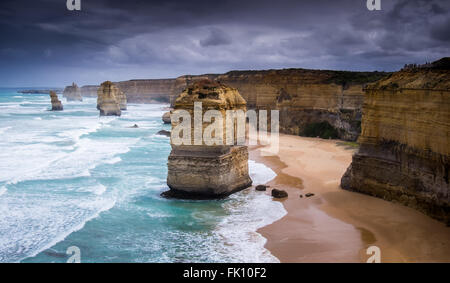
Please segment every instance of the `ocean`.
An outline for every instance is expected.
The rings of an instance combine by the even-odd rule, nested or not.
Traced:
[[[162,124],[161,117],[168,105],[162,104],[130,104],[120,117],[100,117],[96,105],[96,98],[84,98],[84,102],[67,102],[59,95],[64,107],[64,111],[52,113],[49,94],[19,94],[16,89],[0,88],[0,262],[66,262],[70,256],[66,253],[69,247],[79,247],[81,262],[279,262],[265,247],[265,240],[256,230],[283,217],[286,213],[282,205],[263,193],[248,189],[221,200],[200,201],[170,200],[160,197],[160,193],[166,190],[167,158],[170,152],[169,138],[155,134],[161,129],[170,130],[170,126]],[[274,172],[263,164],[249,161],[250,174],[255,185],[264,184],[276,176]],[[136,123],[140,128],[131,128]]]

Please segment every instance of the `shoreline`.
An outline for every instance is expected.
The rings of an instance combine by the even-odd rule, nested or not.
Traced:
[[[340,188],[340,180],[351,161],[352,156],[356,149],[348,147],[343,141],[301,137],[280,134],[280,150],[277,156],[261,156],[264,146],[249,147],[249,159],[265,164],[277,174],[276,178],[266,184],[270,186],[265,193],[269,195],[272,188],[287,190],[289,195],[288,199],[274,200],[281,202],[287,211],[287,215],[271,224],[257,230],[267,240],[265,247],[282,262],[365,262],[371,256],[366,254],[366,249],[370,246],[378,246],[381,251],[381,262],[450,262],[450,227],[408,207],[359,193],[346,191]],[[306,198],[305,193],[314,193],[312,197]]]

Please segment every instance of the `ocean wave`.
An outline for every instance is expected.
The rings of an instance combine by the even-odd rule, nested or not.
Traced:
[[[222,204],[228,215],[220,223],[214,231],[218,237],[222,239],[225,243],[219,251],[222,255],[228,255],[227,261],[236,262],[280,262],[264,246],[267,240],[255,231],[274,222],[286,215],[286,211],[281,203],[272,201],[271,197],[263,193],[250,189],[236,193],[230,196],[228,201]],[[277,174],[263,164],[249,160],[249,171],[250,175],[256,184],[264,184],[276,177]]]

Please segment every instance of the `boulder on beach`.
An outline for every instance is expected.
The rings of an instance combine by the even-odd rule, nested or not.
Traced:
[[[260,191],[266,191],[267,187],[266,185],[257,185],[255,188],[255,190]]]
[[[284,198],[288,197],[288,193],[287,192],[283,190],[273,189],[271,193],[272,197],[277,198]]]

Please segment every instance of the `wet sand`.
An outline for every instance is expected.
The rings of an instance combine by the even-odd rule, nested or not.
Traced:
[[[266,147],[250,147],[250,159],[264,163],[279,175],[269,183],[271,187],[264,193],[269,194],[272,188],[285,189],[289,194],[289,198],[275,201],[281,201],[288,213],[285,217],[257,231],[267,238],[266,248],[282,262],[366,262],[369,257],[366,253],[367,247],[376,246],[381,249],[381,262],[450,262],[450,227],[410,208],[370,196],[343,190],[339,187],[340,179],[351,162],[351,157],[355,150],[339,141],[317,139],[285,135],[280,135],[280,150],[277,156],[261,156]],[[315,193],[312,197],[306,198],[305,193]]]

